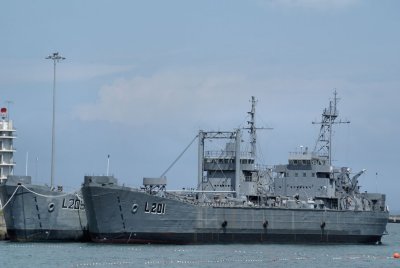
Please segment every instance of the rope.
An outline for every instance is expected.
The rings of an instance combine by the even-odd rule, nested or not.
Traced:
[[[24,185],[19,185],[21,186],[28,191],[36,195],[47,198],[58,198],[67,196],[72,194],[76,194],[77,196],[78,198],[77,191],[72,191],[74,192],[67,193],[60,195],[44,195],[36,192],[28,188]]]
[[[18,185],[17,187],[11,196],[5,204],[5,205],[1,207],[2,210],[7,206],[14,196],[18,190],[21,185]]]

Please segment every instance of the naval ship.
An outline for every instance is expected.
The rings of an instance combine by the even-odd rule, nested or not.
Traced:
[[[84,207],[84,203],[79,192],[69,193],[65,193],[61,186],[55,187],[44,185],[32,184],[31,176],[19,176],[13,175],[15,163],[13,156],[16,151],[12,141],[16,138],[16,131],[13,125],[13,121],[9,119],[6,107],[1,109],[0,134],[0,199],[6,225],[7,237],[12,241],[29,241],[33,242],[42,241],[81,241],[86,239],[87,235],[87,221]]]
[[[196,189],[188,189],[171,191],[167,190],[167,181],[165,176],[153,178],[143,178],[143,187],[138,189],[120,185],[113,176],[85,176],[82,191],[88,219],[89,234],[92,241],[103,243],[201,244],[214,243],[349,243],[381,244],[381,238],[385,233],[389,215],[384,194],[361,192],[358,179],[366,170],[354,173],[347,167],[332,167],[331,144],[332,128],[335,124],[346,123],[337,119],[339,113],[336,107],[338,98],[335,91],[334,99],[330,101],[329,107],[323,110],[320,130],[314,150],[305,149],[289,155],[288,163],[269,167],[258,164],[256,160],[256,136],[255,112],[256,100],[252,96],[252,106],[249,116],[248,126],[230,131],[198,131],[198,169]],[[213,149],[211,141],[223,142],[225,146],[223,150]],[[248,132],[249,142],[243,143],[242,138]]]

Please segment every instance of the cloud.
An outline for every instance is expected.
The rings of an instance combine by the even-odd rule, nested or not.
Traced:
[[[269,5],[285,7],[294,8],[301,8],[325,10],[328,9],[338,9],[350,7],[355,5],[359,3],[361,1],[357,0],[267,0],[263,1],[261,0],[261,4],[263,2],[269,4]]]
[[[340,119],[352,121],[348,129],[343,127],[337,129],[338,137],[337,145],[346,144],[359,149],[372,142],[377,148],[385,145],[375,141],[376,137],[388,141],[399,135],[400,128],[391,115],[399,113],[396,104],[398,83],[378,83],[361,84],[339,79],[316,79],[294,78],[284,76],[255,78],[247,75],[234,73],[209,73],[196,70],[158,72],[149,76],[137,76],[130,78],[121,78],[101,87],[94,102],[80,104],[74,110],[75,117],[84,122],[91,122],[104,125],[121,124],[118,128],[140,133],[145,136],[151,133],[171,133],[175,135],[188,137],[200,129],[209,130],[227,130],[246,125],[251,95],[258,99],[257,109],[257,121],[259,126],[275,128],[266,134],[274,143],[267,141],[268,150],[275,160],[285,159],[286,153],[301,144],[312,147],[318,128],[310,122],[320,120],[322,108],[326,108],[336,87],[341,100],[339,104]]]
[[[274,128],[289,139],[293,136],[292,129],[298,129],[295,134],[300,136],[302,131],[312,131],[311,121],[320,119],[320,111],[326,107],[335,87],[341,99],[339,106],[342,118],[352,121],[353,130],[361,131],[363,136],[385,136],[389,138],[400,130],[392,117],[387,117],[397,112],[396,100],[398,83],[379,82],[362,84],[336,78],[307,79],[296,77],[279,76],[275,77],[253,77],[244,74],[230,73],[209,73],[198,70],[176,70],[155,73],[149,76],[137,76],[130,78],[121,78],[101,87],[96,98],[91,102],[81,104],[75,107],[73,112],[75,117],[84,122],[108,122],[126,125],[128,129],[149,128],[159,131],[170,131],[177,132],[177,128],[186,129],[189,133],[200,129],[229,129],[246,125],[246,113],[250,108],[249,99],[254,95],[259,101],[257,107],[257,116],[260,125]],[[383,128],[386,133],[379,133]]]
[[[226,122],[235,122],[240,124],[250,106],[249,101],[252,96],[256,96],[260,101],[260,114],[266,114],[265,118],[270,118],[278,122],[285,119],[284,113],[289,106],[291,110],[302,109],[304,113],[315,114],[315,109],[308,109],[304,111],[304,107],[315,106],[316,97],[325,103],[325,100],[331,96],[333,86],[340,88],[346,84],[342,81],[316,80],[311,81],[306,79],[285,77],[279,78],[252,78],[243,74],[231,73],[209,73],[196,70],[186,70],[184,71],[170,71],[156,73],[150,76],[138,76],[130,78],[120,78],[107,85],[102,86],[99,90],[97,98],[94,102],[81,104],[74,111],[75,116],[84,121],[104,121],[136,126],[142,126],[150,123],[155,124],[168,125],[181,123],[201,127],[208,121],[221,122],[221,125],[227,127]],[[276,113],[272,116],[269,116],[273,109]]]
[[[99,91],[97,102],[82,105],[77,108],[75,113],[81,120],[90,121],[102,120],[133,125],[143,124],[139,122],[150,122],[155,120],[166,123],[172,119],[177,120],[182,120],[190,118],[198,118],[205,114],[210,114],[213,110],[217,110],[219,103],[227,101],[229,99],[232,101],[237,98],[230,98],[230,96],[239,96],[245,94],[244,85],[246,79],[242,76],[233,74],[215,75],[197,75],[191,72],[161,72],[148,77],[140,76],[129,79],[118,79],[111,84],[103,86]]]

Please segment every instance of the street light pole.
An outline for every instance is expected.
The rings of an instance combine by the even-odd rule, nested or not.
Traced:
[[[56,63],[60,61],[65,59],[65,57],[63,57],[57,52],[55,52],[44,59],[49,59],[53,60],[54,66],[53,90],[53,104],[52,125],[52,141],[51,162],[51,178],[50,187],[53,188],[54,180],[55,165],[54,161],[55,153],[55,113],[56,93]]]

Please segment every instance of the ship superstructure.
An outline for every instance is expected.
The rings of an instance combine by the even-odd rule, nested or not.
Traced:
[[[234,131],[199,131],[198,138],[199,143],[198,170],[198,191],[208,195],[211,193],[222,192],[228,197],[237,200],[242,200],[260,202],[260,196],[264,196],[271,191],[272,181],[272,167],[268,167],[257,163],[256,154],[256,137],[255,110],[256,102],[255,97],[252,97],[252,110],[249,112],[250,118],[248,122],[248,127],[235,129]],[[215,148],[206,150],[206,144],[216,144],[215,140],[222,140],[226,140],[224,149],[215,150]],[[250,141],[247,148],[243,148],[243,130],[248,130]]]
[[[336,168],[331,165],[331,130],[337,116],[336,102],[324,111],[321,130],[317,144],[323,143],[312,152],[306,149],[289,157],[288,164],[269,167],[259,165],[256,161],[256,150],[255,99],[252,97],[252,107],[247,129],[250,133],[248,146],[244,146],[242,128],[231,131],[199,131],[197,190],[168,191],[166,178],[143,178],[144,187],[140,189],[120,186],[115,178],[106,176],[86,176],[83,184],[82,191],[86,206],[91,239],[96,242],[147,243],[334,243],[379,243],[385,231],[388,218],[388,212],[385,206],[385,195],[379,194],[360,193],[357,179],[364,171],[352,175],[349,168]],[[226,141],[222,148],[209,149],[210,140]],[[325,137],[330,137],[327,143]]]
[[[329,107],[323,110],[321,121],[312,123],[321,125],[318,137],[312,152],[305,148],[301,148],[300,152],[294,152],[289,154],[288,164],[282,165],[277,165],[274,170],[276,174],[274,181],[274,194],[278,196],[294,196],[298,200],[331,209],[345,210],[350,208],[357,211],[385,210],[385,195],[381,194],[360,193],[358,183],[358,179],[365,171],[365,169],[355,174],[351,174],[351,169],[347,167],[336,167],[332,165],[332,144],[333,126],[337,124],[346,124],[350,123],[349,121],[337,120],[339,113],[337,106],[338,100],[337,93],[335,90],[333,100],[329,102]]]

